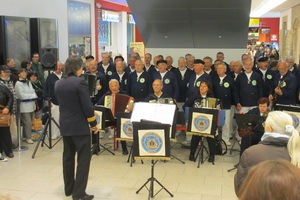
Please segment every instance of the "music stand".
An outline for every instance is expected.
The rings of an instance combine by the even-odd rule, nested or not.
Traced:
[[[100,130],[101,129],[98,133],[94,134],[92,134],[92,145],[91,152],[92,156],[94,154],[99,155],[104,152],[107,151],[113,155],[115,155],[115,153],[110,150],[100,143],[99,132],[104,132],[104,128],[106,127],[106,123],[109,122],[114,122],[114,117],[113,117],[110,109],[102,106],[96,105],[98,106],[94,106],[97,122],[100,126]],[[100,149],[102,148],[103,150],[101,151]]]
[[[293,125],[295,129],[299,132],[300,132],[300,128],[299,124],[300,118],[300,108],[299,106],[287,105],[280,104],[276,104],[275,108],[273,109],[278,110],[279,110],[284,112],[288,114],[292,117],[293,121]]]
[[[198,167],[197,165],[198,169],[200,167],[200,163],[204,163],[207,159],[209,155],[208,152],[207,148],[204,146],[203,141],[203,137],[206,137],[215,138],[215,133],[217,129],[219,111],[217,109],[205,108],[190,108],[189,111],[189,117],[187,130],[187,134],[191,134],[199,136],[203,136],[200,142],[200,146],[198,150],[199,151],[196,151],[195,163],[199,155]],[[207,155],[204,159],[204,150],[207,154]]]
[[[156,196],[160,191],[165,190],[171,197],[175,196],[165,188],[154,176],[154,171],[155,165],[158,160],[171,160],[170,149],[170,142],[169,138],[170,124],[162,124],[155,122],[146,121],[144,122],[133,122],[133,131],[134,149],[133,154],[136,159],[144,160],[151,160],[151,176],[136,192],[137,195],[144,187],[149,191],[148,200]],[[161,188],[158,192],[154,194],[154,185],[155,181]],[[150,187],[148,189],[147,184],[150,183]]]
[[[264,132],[263,122],[267,119],[266,118],[265,116],[252,115],[246,114],[241,114],[237,113],[233,116],[235,116],[239,131],[244,130],[248,130],[252,132]],[[239,162],[236,164],[235,164],[233,168],[226,171],[230,172],[238,168]],[[251,139],[250,140],[251,142]]]
[[[116,140],[119,141],[128,141],[133,143],[133,126],[131,122],[130,123],[131,113],[118,113],[116,114],[117,122],[117,127]],[[132,167],[132,166],[135,161],[133,155],[133,150],[134,146],[132,143],[132,145],[130,148],[130,149],[127,161],[129,163],[130,161],[130,167]],[[143,165],[143,161],[141,159],[141,161]]]

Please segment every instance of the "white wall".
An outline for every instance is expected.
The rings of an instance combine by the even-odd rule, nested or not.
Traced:
[[[287,24],[287,30],[291,30],[292,26],[292,10],[291,8],[285,11],[280,13],[280,28],[279,28],[281,31],[282,27],[282,18],[286,16],[287,16],[288,23]]]
[[[36,18],[50,18],[58,20],[58,28],[59,50],[59,59],[64,62],[67,58],[69,54],[68,51],[68,32],[67,9],[67,0],[1,0],[0,15],[13,16],[27,17]],[[95,54],[95,23],[94,0],[75,0],[77,1],[91,4],[91,25],[92,53]]]
[[[189,49],[178,48],[174,49],[170,48],[146,48],[146,53],[151,53],[153,57],[160,54],[164,56],[164,57],[168,56],[172,56],[174,61],[173,65],[177,67],[177,61],[179,57],[183,56],[183,57],[188,53],[192,54],[195,58],[199,59],[203,59],[206,56],[210,56],[214,61],[216,58],[216,53],[220,51],[224,53],[225,57],[224,61],[228,63],[229,65],[229,62],[235,60],[239,60],[241,59],[241,55],[246,52],[246,46],[245,49],[193,49],[189,48]]]

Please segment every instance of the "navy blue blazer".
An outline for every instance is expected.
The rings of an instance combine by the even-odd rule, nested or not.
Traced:
[[[187,100],[188,99],[194,97],[199,91],[199,89],[201,81],[208,81],[212,83],[211,77],[206,73],[204,71],[204,74],[199,77],[196,81],[195,83],[196,75],[194,72],[191,76],[188,84]]]
[[[263,97],[267,97],[269,96],[269,92],[271,87],[273,83],[274,76],[276,75],[276,72],[272,70],[268,69],[267,70],[265,76],[265,78],[263,78],[263,76],[262,72],[258,69],[256,69],[255,72],[259,74],[261,76],[263,89]]]
[[[97,126],[96,117],[94,114],[94,109],[92,104],[90,98],[89,90],[86,81],[81,78],[74,75],[63,78],[60,80],[56,81],[54,90],[59,107],[60,114],[59,118],[60,126],[60,131],[62,136],[71,136],[90,135],[90,130],[89,125],[92,127]]]
[[[111,75],[113,76],[110,76],[110,80],[114,79],[118,80],[120,86],[120,90],[125,91],[126,91],[127,81],[128,77],[128,73],[124,73],[123,78],[122,76],[122,80],[120,80],[120,78],[117,72],[115,72]]]
[[[116,73],[116,70],[115,65],[114,65],[110,63],[106,71],[106,74],[104,71],[104,69],[102,65],[102,62],[100,62],[97,64],[98,68],[97,66],[97,71],[102,73],[105,74],[107,83],[108,83],[109,79],[110,81],[110,77],[115,71]]]
[[[214,93],[216,98],[220,99],[222,107],[222,109],[230,109],[233,102],[233,105],[237,105],[239,102],[239,98],[236,86],[234,79],[230,76],[226,75],[226,76],[223,80],[222,84],[220,84],[220,79],[218,75],[217,78],[213,79],[213,87]]]
[[[248,81],[248,79],[245,73],[245,72],[239,74],[236,80],[236,86],[238,91],[240,102],[241,105],[244,106],[248,107],[252,106],[256,106],[259,98],[263,97],[263,93],[262,80],[260,75],[255,72],[253,72],[250,78],[250,81]]]
[[[144,71],[140,76],[138,80],[137,79],[137,75],[136,71],[135,71],[128,75],[126,90],[127,95],[132,96],[135,100],[135,102],[141,101],[145,99],[148,96],[149,92],[149,88],[150,88],[152,83],[150,78],[147,72]]]
[[[179,90],[176,78],[173,72],[167,71],[167,72],[164,76],[162,82],[163,82],[163,87],[162,92],[164,93],[172,96],[172,98],[177,100],[179,96]],[[158,71],[153,74],[153,80],[160,79],[162,79],[162,78],[159,71]]]
[[[194,72],[194,71],[187,69],[184,75],[185,76],[182,76],[179,69],[177,67],[173,72],[176,78],[179,89],[179,93],[178,102],[185,102],[187,96],[188,86],[189,81],[191,76]]]
[[[277,102],[278,104],[295,105],[296,103],[297,84],[297,81],[295,76],[290,72],[289,71],[287,75],[284,79],[285,84],[282,84],[281,89],[283,93],[283,95],[277,95]],[[280,77],[281,77],[280,73],[277,73],[274,78],[274,80],[269,94],[275,95],[274,94],[274,89],[279,85]]]

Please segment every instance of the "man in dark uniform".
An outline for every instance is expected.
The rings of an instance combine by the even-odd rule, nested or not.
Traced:
[[[152,82],[153,93],[147,96],[144,100],[146,102],[151,102],[155,103],[159,102],[160,103],[164,103],[163,100],[164,99],[172,99],[172,96],[164,93],[162,92],[163,86],[163,84],[161,80],[159,79],[157,79]],[[174,103],[172,102],[174,101],[170,102],[168,103]]]
[[[299,104],[299,97],[300,81],[300,71],[298,67],[297,68],[297,64],[294,63],[294,59],[295,60],[293,56],[287,56],[286,59],[286,61],[288,64],[289,71],[296,77],[297,84],[296,95],[295,94],[296,99],[296,103]]]
[[[85,73],[88,74],[96,76],[95,88],[94,95],[91,99],[92,103],[95,105],[100,98],[100,97],[108,91],[108,87],[105,75],[97,70],[97,62],[94,60],[93,60],[88,63],[87,64],[87,68],[90,70]]]
[[[262,79],[261,78],[256,72],[252,71],[253,65],[253,61],[249,59],[244,61],[244,65],[245,71],[239,74],[236,80],[236,84],[239,96],[240,102],[240,104],[237,104],[237,110],[239,110],[244,113],[248,112],[250,109],[254,108],[257,104],[258,99],[262,97],[263,95]]]
[[[188,85],[187,99],[192,98],[196,95],[199,90],[199,88],[202,80],[203,81],[210,81],[208,82],[212,83],[210,76],[206,73],[204,71],[204,64],[205,64],[203,60],[199,59],[195,59],[194,62],[194,74],[192,74],[190,79]]]
[[[273,85],[273,80],[276,73],[276,72],[270,69],[268,69],[268,58],[266,57],[261,57],[257,60],[257,64],[258,68],[254,71],[256,72],[260,75],[262,79],[263,93],[263,97],[268,97],[269,95],[270,90],[272,83]]]
[[[55,93],[59,104],[60,114],[60,130],[63,137],[64,148],[63,153],[63,172],[65,187],[65,195],[68,196],[72,195],[73,200],[77,200],[81,199],[90,200],[94,198],[94,195],[89,195],[85,192],[87,184],[91,157],[90,154],[91,143],[90,136],[90,129],[96,133],[99,129],[97,125],[96,118],[90,98],[86,81],[79,77],[82,73],[82,61],[80,57],[70,56],[65,63],[65,77],[55,83]],[[77,152],[77,164],[76,175],[74,178],[75,168],[75,155]]]
[[[116,66],[111,63],[110,62],[110,58],[108,53],[107,52],[103,52],[101,55],[102,57],[102,61],[97,64],[97,71],[101,72],[101,73],[105,74],[107,83],[108,86],[108,81],[110,80],[110,76],[116,71],[115,67]]]
[[[279,104],[294,105],[296,104],[296,96],[295,98],[297,87],[297,81],[295,76],[289,71],[288,64],[285,60],[279,61],[278,68],[279,73],[275,74],[274,81],[271,88],[270,89],[269,98],[270,102],[274,100]]]
[[[99,100],[97,104],[100,105],[104,105],[105,101],[105,96],[113,94],[125,94],[125,92],[120,90],[120,86],[118,81],[115,79],[111,79],[109,82],[109,91],[104,94]],[[127,147],[126,145],[126,141],[121,141],[122,151],[123,155],[127,155],[128,153]],[[112,129],[110,129],[108,130],[111,137],[108,138],[113,138],[114,130]]]
[[[124,72],[125,70],[125,73],[129,74],[135,71],[135,62],[138,60],[137,57],[133,56],[132,55],[129,59],[129,65],[125,68]]]
[[[167,64],[167,70],[170,71],[174,72],[174,71],[176,68],[172,65],[173,63],[173,58],[171,56],[167,56],[166,58]]]
[[[220,60],[222,62],[226,65],[226,72],[230,72],[229,64],[227,64],[224,60],[225,56],[224,58],[224,53],[222,52],[218,52],[216,55],[216,60]]]
[[[232,144],[229,142],[231,133],[233,132],[232,129],[231,105],[232,104],[236,105],[239,103],[239,99],[236,86],[234,80],[231,76],[227,75],[226,74],[226,66],[224,63],[220,63],[217,67],[217,72],[218,76],[214,79],[213,80],[213,87],[214,93],[216,98],[220,99],[221,103],[221,107],[226,113],[224,126],[222,128],[222,138],[228,146]]]
[[[110,78],[110,80],[115,79],[119,81],[121,91],[126,91],[126,87],[127,83],[128,75],[129,74],[125,73],[124,68],[124,63],[123,61],[119,61],[115,63],[116,68],[116,72],[114,72]]]
[[[129,74],[127,83],[126,92],[127,94],[135,99],[135,102],[138,102],[143,100],[147,97],[149,93],[150,85],[152,81],[149,76],[147,72],[143,70],[144,68],[144,64],[142,60],[137,60],[135,64],[135,71],[130,74]]]
[[[179,89],[178,87],[176,78],[173,72],[167,71],[167,61],[165,60],[160,60],[155,64],[157,64],[159,71],[154,73],[153,76],[153,80],[160,79],[162,80],[163,84],[163,91],[164,93],[172,96],[172,97],[175,101],[178,99],[179,93]]]
[[[178,60],[178,68],[176,68],[173,72],[177,80],[177,82],[179,89],[179,96],[177,102],[185,102],[187,93],[188,85],[191,76],[194,72],[193,71],[188,69],[186,65],[186,60],[184,57],[180,57]]]
[[[206,57],[203,59],[204,63],[204,71],[208,74],[209,74],[212,80],[216,78],[217,78],[218,74],[217,76],[216,69],[211,67],[214,67],[214,65],[212,65],[212,58],[207,56],[208,57]]]
[[[145,63],[144,70],[149,73],[150,72],[154,70],[155,71],[156,71],[155,68],[155,66],[151,64],[152,56],[150,53],[146,53],[145,56],[144,61],[145,59]]]

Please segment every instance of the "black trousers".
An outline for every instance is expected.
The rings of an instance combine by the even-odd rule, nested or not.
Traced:
[[[63,157],[63,173],[65,188],[65,193],[67,196],[72,194],[73,198],[80,198],[86,195],[86,192],[85,192],[87,184],[89,172],[91,156],[90,153],[91,143],[90,134],[85,136],[64,136],[63,139],[64,146]],[[76,178],[75,175],[75,155],[77,152],[77,161]]]
[[[10,153],[12,153],[12,140],[10,131],[10,127],[0,127],[0,152],[2,155],[3,151],[4,151],[7,156]]]
[[[196,151],[200,141],[202,137],[202,136],[193,135],[191,141],[190,153],[193,154],[195,154]],[[207,139],[209,149],[210,155],[215,154],[216,142],[214,138],[206,137]]]
[[[244,151],[251,146],[254,145],[258,144],[261,140],[262,137],[264,133],[262,132],[255,132],[252,134],[248,134],[242,137],[241,142],[241,144],[240,157]]]

